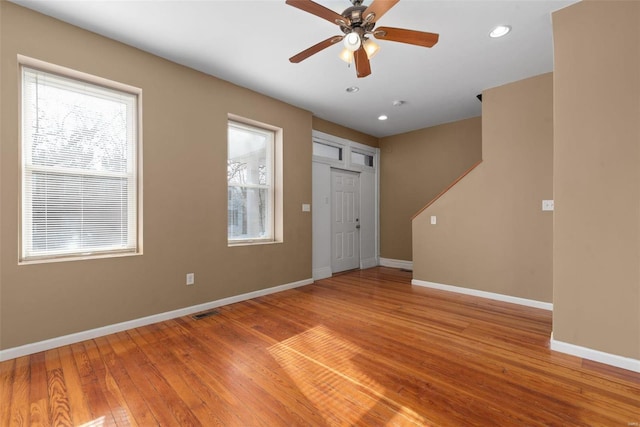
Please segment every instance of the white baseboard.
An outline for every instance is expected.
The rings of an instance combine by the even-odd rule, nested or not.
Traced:
[[[556,340],[553,337],[553,333],[552,331],[550,342],[550,348],[552,350],[568,354],[582,358],[602,363],[624,369],[640,373],[640,360],[629,358],[592,349]]]
[[[331,277],[332,276],[332,272],[331,267],[323,267],[321,268],[313,269],[312,273],[314,281],[315,280],[319,280]]]
[[[378,259],[374,257],[375,258],[370,258],[361,260],[361,269],[366,269],[378,266]]]
[[[175,318],[250,299],[295,288],[313,283],[313,279],[306,279],[300,281],[251,292],[218,300],[132,320],[76,333],[3,350],[0,350],[0,361],[3,361],[63,346],[147,325]]]
[[[413,285],[469,295],[511,303],[552,311],[553,309],[553,304],[545,302],[500,294],[467,288],[436,283],[413,279],[411,283]]]
[[[411,261],[399,260],[394,259],[380,258],[379,266],[380,265],[381,266],[395,268],[410,270],[412,271],[413,269],[413,262]]]

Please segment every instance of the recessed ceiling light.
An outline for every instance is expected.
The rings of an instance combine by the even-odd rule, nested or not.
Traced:
[[[505,36],[507,34],[511,31],[511,27],[507,25],[497,25],[488,35],[492,38],[497,38]]]
[[[379,115],[378,120],[383,121],[388,119],[388,116],[384,114],[380,115],[380,117]]]
[[[347,93],[354,93],[359,91],[359,87],[353,86],[349,87],[347,87],[346,90]]]

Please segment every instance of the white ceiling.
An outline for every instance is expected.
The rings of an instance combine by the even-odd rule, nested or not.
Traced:
[[[325,20],[285,4],[285,0],[192,0],[188,1],[148,0],[12,0],[16,3],[130,45],[308,110],[319,117],[379,137],[386,136],[480,115],[482,106],[475,96],[485,89],[550,71],[553,67],[551,13],[577,0],[402,0],[377,21],[377,25],[440,33],[440,40],[432,49],[380,40],[380,52],[371,61],[372,75],[358,80],[354,69],[339,59],[341,44],[334,45],[297,64],[289,63],[288,58],[314,44],[341,33],[338,27]],[[512,32],[502,39],[489,39],[488,32],[499,23],[513,26]],[[335,1],[317,0],[321,4],[339,13],[352,4],[347,0]],[[360,92],[349,94],[344,89],[358,85]],[[394,100],[402,100],[407,103],[397,108],[392,105]],[[384,113],[390,117],[386,122],[378,121],[377,117]]]

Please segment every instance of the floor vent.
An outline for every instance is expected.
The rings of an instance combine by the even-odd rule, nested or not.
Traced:
[[[412,270],[403,268],[401,268],[400,271],[403,272],[412,272]]]
[[[211,310],[207,311],[195,314],[190,317],[195,320],[199,320],[212,316],[219,314],[218,311],[214,310]]]

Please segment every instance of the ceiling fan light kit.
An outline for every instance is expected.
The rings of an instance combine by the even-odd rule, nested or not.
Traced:
[[[359,49],[362,43],[361,42],[360,36],[355,32],[351,32],[344,36],[343,43],[346,49],[352,52],[353,52]]]
[[[366,52],[369,59],[372,59],[379,51],[379,45],[372,40],[368,39],[367,38],[364,42],[364,48]]]
[[[339,58],[348,64],[354,63],[353,62],[354,56],[352,51],[344,47],[339,55]]]
[[[379,49],[379,45],[372,40],[366,38],[362,44],[369,60],[370,60],[378,53]],[[354,50],[344,47],[339,55],[340,59],[349,64],[352,64],[354,59]]]
[[[439,34],[398,28],[382,27],[374,30],[377,21],[400,0],[375,0],[368,6],[362,4],[363,0],[351,0],[353,6],[349,7],[339,14],[311,0],[285,0],[287,4],[317,16],[339,26],[344,35],[331,37],[295,55],[288,60],[293,63],[298,63],[338,42],[343,41],[344,48],[339,56],[344,61],[350,64],[354,62],[358,79],[371,74],[370,61],[379,51],[379,46],[367,36],[372,36],[378,39],[403,43],[426,47],[431,47],[438,42]]]

